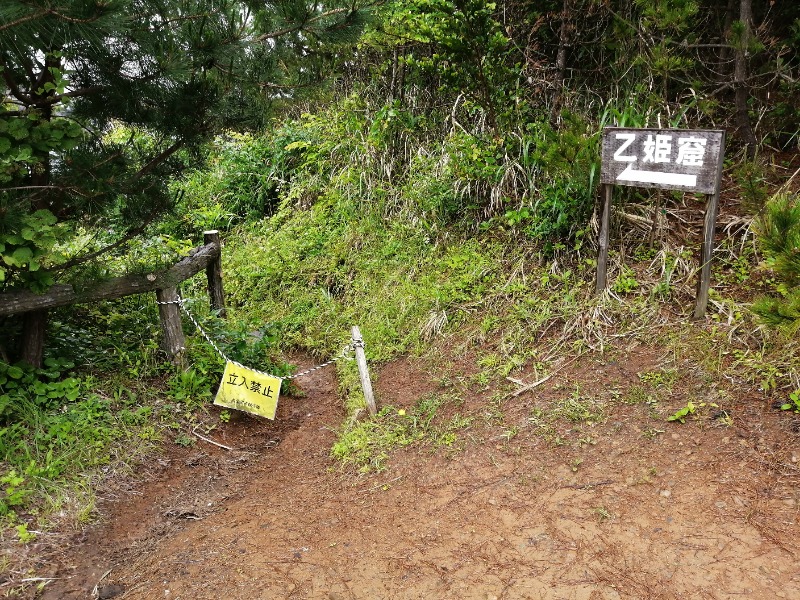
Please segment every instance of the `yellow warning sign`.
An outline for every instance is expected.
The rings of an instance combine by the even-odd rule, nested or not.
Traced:
[[[233,363],[229,361],[226,365],[220,386],[214,401],[215,405],[236,409],[274,420],[281,383],[281,379],[276,377],[255,371]]]

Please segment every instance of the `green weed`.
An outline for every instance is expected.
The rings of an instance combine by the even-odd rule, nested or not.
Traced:
[[[562,438],[552,423],[553,417],[539,408],[534,408],[528,418],[529,424],[534,427],[534,433],[544,438],[547,442],[557,446],[561,446],[566,444],[566,440]]]
[[[666,390],[670,390],[677,379],[677,370],[673,369],[660,369],[655,371],[648,371],[637,373],[638,378],[645,384],[654,389],[657,388],[665,388]]]
[[[395,449],[408,446],[416,442],[428,441],[435,447],[451,447],[456,442],[458,432],[470,426],[472,422],[471,418],[456,414],[447,422],[437,424],[437,414],[444,405],[457,403],[454,397],[435,394],[429,394],[421,398],[410,410],[384,407],[375,418],[358,422],[352,427],[343,429],[331,450],[331,455],[345,465],[352,465],[362,473],[379,472],[385,469],[391,452]]]
[[[3,495],[0,499],[0,517],[9,515],[15,507],[24,506],[27,497],[31,495],[32,491],[26,484],[25,478],[19,475],[16,470],[12,469],[4,475],[0,477],[0,483]]]
[[[668,421],[684,423],[689,416],[693,416],[697,418],[702,410],[708,408],[718,408],[719,404],[712,402],[696,402],[688,401],[687,404],[679,409],[671,415],[667,417]]]
[[[650,440],[654,440],[660,435],[666,432],[660,429],[654,428],[646,428],[646,429],[642,431],[642,436]]]
[[[613,516],[609,510],[605,506],[600,506],[595,509],[595,514],[598,522],[603,522],[609,520],[613,518]]]
[[[185,433],[181,432],[175,437],[174,441],[176,445],[183,447],[192,447],[196,444],[195,438]]]
[[[639,404],[650,404],[656,401],[654,397],[644,386],[638,385],[632,385],[624,396],[622,401],[626,404],[636,405]]]
[[[796,390],[788,394],[788,402],[781,404],[781,410],[791,411],[796,413],[800,413],[800,390]]]
[[[697,406],[690,400],[685,406],[679,409],[674,413],[667,418],[668,421],[677,421],[681,423],[685,423],[686,418],[690,415],[695,415],[697,411]]]
[[[74,365],[68,360],[47,358],[43,370],[0,363],[0,462],[3,466],[0,476],[0,514],[13,523],[15,513],[36,513],[40,519],[47,520],[49,514],[67,504],[75,520],[84,520],[93,505],[92,494],[76,491],[83,485],[81,478],[99,469],[130,461],[137,453],[131,448],[124,452],[118,450],[122,446],[132,446],[145,429],[153,411],[152,406],[138,406],[139,395],[128,388],[119,387],[111,398],[99,391],[97,387],[111,383],[88,375],[81,377],[71,370]],[[80,498],[80,502],[65,502],[67,497]]]
[[[216,378],[212,380],[212,378],[201,373],[193,367],[184,371],[181,371],[172,376],[168,381],[168,385],[169,395],[186,411],[191,412],[206,405],[211,397],[211,387],[216,382]]]
[[[586,423],[593,424],[601,422],[605,417],[604,405],[593,398],[582,395],[579,389],[576,389],[570,396],[554,403],[552,413],[555,417],[564,418],[573,423]]]
[[[612,290],[618,293],[622,293],[627,294],[636,291],[640,285],[636,277],[636,275],[630,268],[624,267],[615,280],[612,285]]]

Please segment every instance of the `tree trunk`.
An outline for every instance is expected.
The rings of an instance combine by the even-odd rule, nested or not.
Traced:
[[[221,250],[215,259],[210,260],[206,268],[207,281],[211,310],[216,311],[219,317],[224,318],[226,314],[224,291],[222,277]],[[221,249],[221,241],[217,230],[213,230],[204,232],[204,241],[205,245],[213,245]]]
[[[396,98],[399,75],[399,50],[396,45],[393,49],[392,67],[390,84],[389,89],[389,99],[392,100]]]
[[[569,43],[569,34],[568,17],[570,13],[570,0],[563,0],[561,15],[561,21],[559,33],[559,41],[555,64],[556,68],[556,73],[555,90],[551,113],[551,122],[555,124],[560,116],[561,107],[563,100],[563,92],[565,84],[566,60],[567,50]]]
[[[730,74],[731,70],[729,66],[731,48],[725,42],[730,40],[731,33],[736,7],[737,0],[728,0],[727,8],[725,10],[721,38],[723,42],[722,46],[720,50],[718,75],[720,79],[726,79]]]
[[[43,363],[43,354],[48,312],[47,310],[39,310],[26,313],[24,317],[22,340],[22,345],[20,355],[20,360],[36,368],[41,368]]]
[[[749,73],[748,64],[748,49],[750,42],[752,19],[752,0],[740,0],[740,21],[742,25],[741,39],[736,40],[734,81],[736,120],[737,132],[740,138],[745,145],[747,158],[752,159],[756,152],[757,141],[751,124],[748,105],[749,93],[748,77]]]
[[[47,310],[36,310],[25,315],[22,336],[20,360],[40,369],[42,365],[47,318]],[[32,170],[29,180],[34,189],[39,188],[45,192],[32,194],[31,208],[35,210],[47,209],[57,214],[58,210],[52,192],[47,189],[51,181],[51,162],[49,150],[40,150],[35,153],[39,161],[37,168]],[[45,90],[45,84],[55,82],[52,69],[61,68],[60,60],[54,53],[45,57],[44,67],[36,80],[31,79],[31,87],[37,100],[46,99],[54,94],[53,89]],[[44,121],[50,121],[52,117],[52,104],[46,103],[39,108],[40,118]]]

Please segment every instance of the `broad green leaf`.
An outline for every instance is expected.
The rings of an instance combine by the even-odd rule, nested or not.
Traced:
[[[32,154],[32,148],[28,144],[20,146],[18,150],[17,155],[15,159],[20,162],[26,161],[31,158]]]
[[[16,366],[10,366],[7,371],[8,376],[14,379],[20,379],[24,376],[24,371],[20,368]]]
[[[30,248],[23,246],[15,249],[11,256],[12,264],[18,266],[22,266],[26,264],[33,256],[33,252]]]
[[[29,223],[34,219],[36,223],[31,224],[37,224],[41,226],[45,226],[54,225],[57,221],[57,217],[53,213],[48,210],[44,209],[40,209],[33,213],[29,218]]]
[[[14,119],[9,122],[8,127],[8,131],[14,139],[19,140],[26,138],[29,134],[29,130],[27,125],[24,120],[20,119]]]
[[[304,149],[309,147],[310,143],[308,141],[300,140],[287,144],[283,150],[290,151],[297,149]]]

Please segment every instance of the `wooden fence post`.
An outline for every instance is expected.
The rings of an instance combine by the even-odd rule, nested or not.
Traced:
[[[222,250],[219,234],[217,230],[204,231],[204,244],[215,244],[219,250],[218,256],[209,262],[206,268],[206,272],[208,283],[208,289],[210,301],[210,306],[212,311],[217,311],[219,316],[223,318],[226,317],[226,313],[224,293],[222,278],[221,256]]]
[[[163,333],[162,349],[168,354],[173,365],[186,369],[185,344],[185,339],[182,327],[180,309],[177,303],[179,297],[176,288],[156,289],[160,319]]]
[[[374,416],[377,414],[377,410],[366,360],[363,344],[363,340],[358,326],[352,326],[352,339],[362,387],[364,394],[367,407],[371,415]]]
[[[42,368],[44,346],[49,310],[44,309],[34,311],[26,312],[23,317],[23,335],[21,353],[21,361],[37,368]]]

